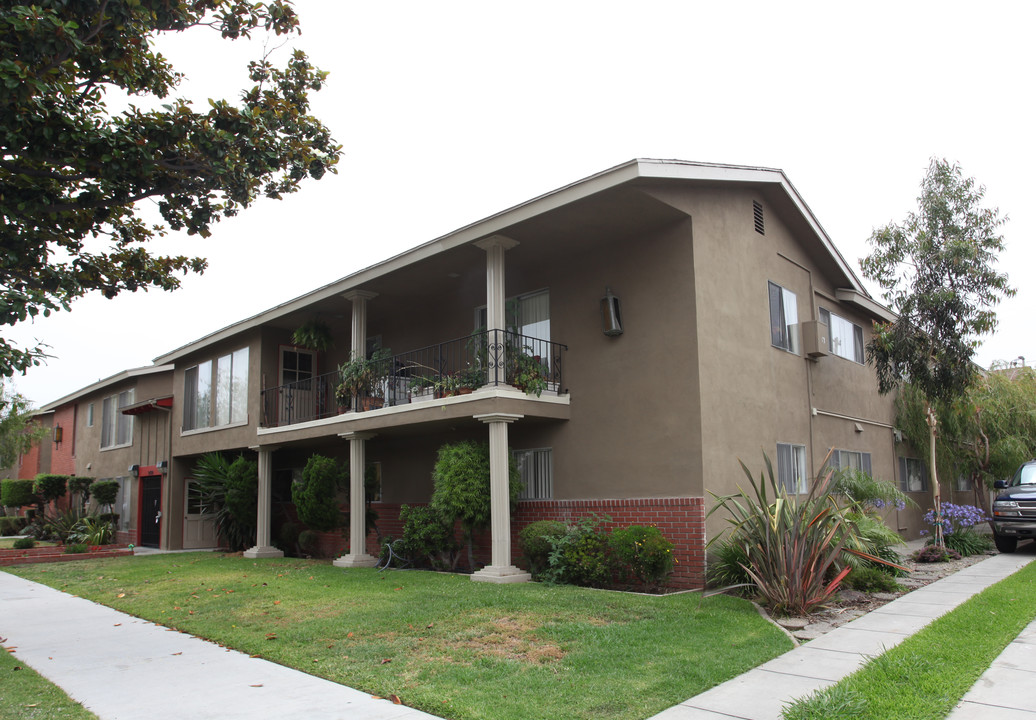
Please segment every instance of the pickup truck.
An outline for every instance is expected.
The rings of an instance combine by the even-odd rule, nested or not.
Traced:
[[[1004,491],[997,496],[992,505],[994,542],[998,550],[1003,553],[1015,552],[1019,540],[1028,539],[1036,539],[1036,460],[1030,460],[1021,466],[1010,481],[999,480],[994,483],[994,488]]]

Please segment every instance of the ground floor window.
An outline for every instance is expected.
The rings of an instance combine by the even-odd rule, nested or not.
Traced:
[[[778,480],[788,494],[803,494],[808,492],[806,454],[806,449],[804,445],[784,443],[777,443]]]
[[[518,499],[525,500],[540,500],[553,498],[552,461],[552,448],[543,448],[539,449],[517,450],[511,451],[517,464],[522,483],[522,489]]]
[[[834,469],[849,469],[861,471],[870,475],[872,471],[871,453],[838,449],[833,449],[828,462],[828,467]]]
[[[920,459],[912,458],[900,457],[899,460],[900,489],[905,492],[923,492],[928,490],[928,479],[926,466]]]

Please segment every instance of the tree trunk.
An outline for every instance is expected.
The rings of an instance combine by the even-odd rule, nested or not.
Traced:
[[[930,468],[932,481],[934,525],[933,536],[935,545],[939,547],[945,547],[943,531],[941,507],[941,490],[936,462],[936,434],[937,420],[935,411],[926,399],[926,416],[930,431]]]

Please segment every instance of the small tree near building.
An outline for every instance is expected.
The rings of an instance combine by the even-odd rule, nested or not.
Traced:
[[[869,240],[874,252],[862,261],[863,275],[884,287],[883,298],[898,315],[894,322],[876,323],[873,337],[867,347],[868,362],[875,366],[880,393],[889,393],[907,379],[925,399],[925,413],[929,430],[929,462],[936,519],[940,518],[941,499],[936,457],[936,414],[933,404],[961,397],[977,376],[972,359],[980,337],[993,332],[997,324],[994,306],[1016,292],[1008,285],[1008,276],[995,270],[997,255],[1004,249],[1004,237],[998,232],[1007,220],[996,210],[981,207],[985,188],[964,177],[958,165],[934,158],[922,183],[917,213],[910,213],[901,224],[891,223],[874,231]],[[940,523],[936,523],[935,543],[943,545]]]

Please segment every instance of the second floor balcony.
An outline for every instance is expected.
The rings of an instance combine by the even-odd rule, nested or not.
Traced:
[[[504,330],[489,330],[404,353],[392,354],[390,350],[378,350],[369,357],[351,360],[334,371],[276,387],[262,389],[261,428],[283,427],[347,414],[421,403],[437,399],[470,393],[487,386],[511,386],[533,397],[563,393],[563,354],[568,349],[565,345]]]

